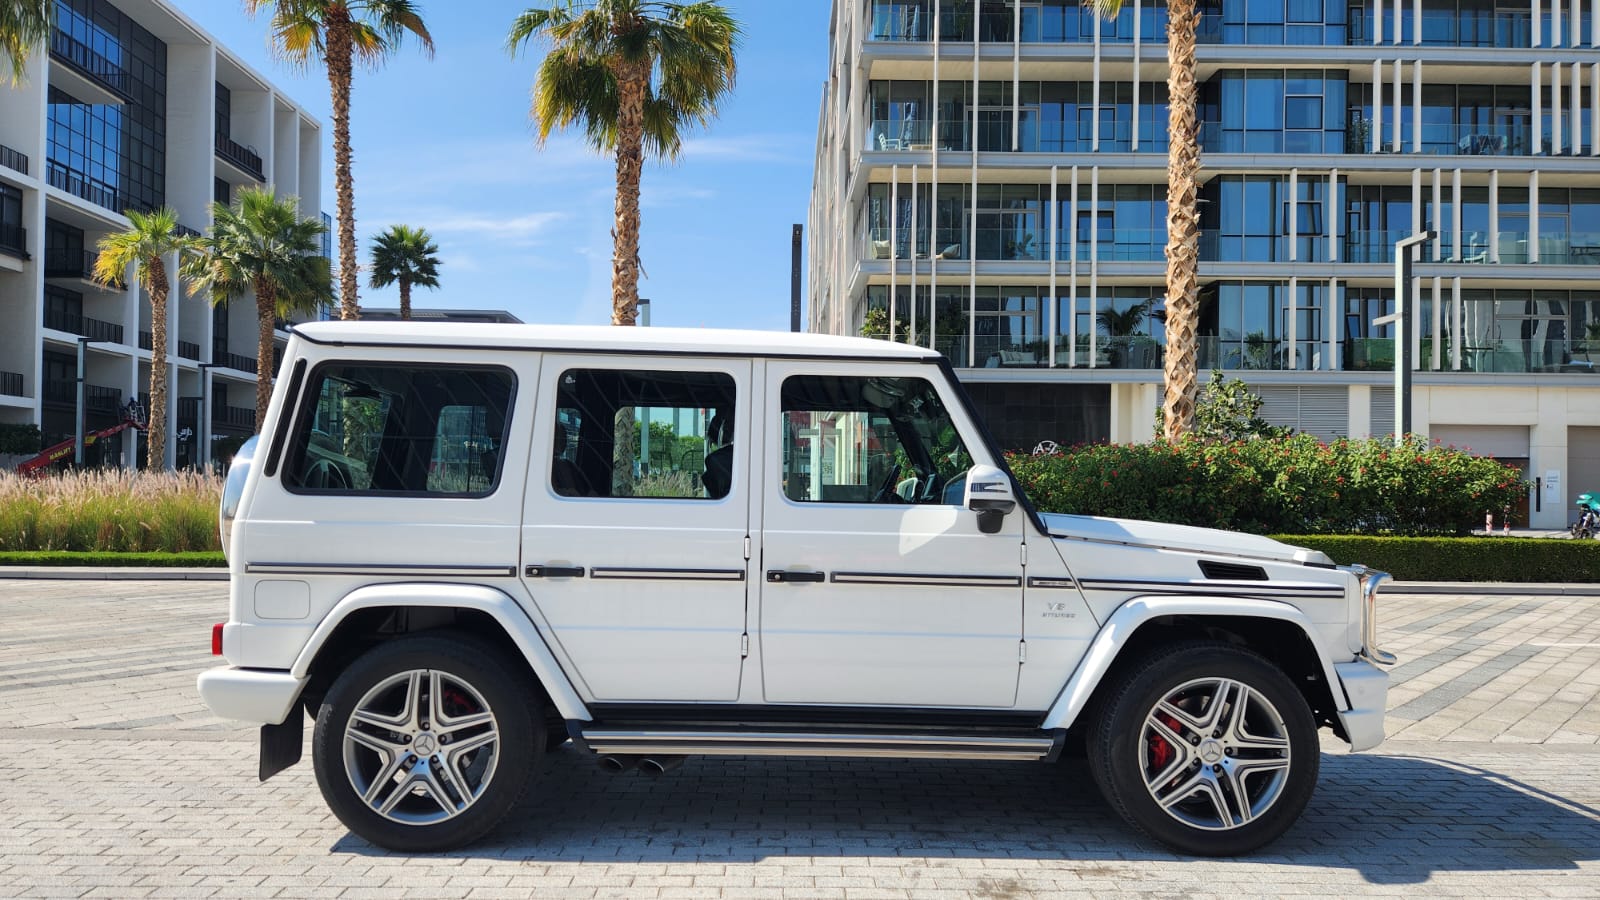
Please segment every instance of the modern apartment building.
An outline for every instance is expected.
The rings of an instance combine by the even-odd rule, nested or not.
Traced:
[[[85,355],[85,418],[88,431],[114,426],[129,398],[148,396],[152,361],[169,366],[168,465],[185,465],[210,456],[210,445],[253,431],[255,371],[272,360],[256,360],[257,328],[253,301],[212,308],[209,299],[174,288],[169,304],[168,347],[151,348],[149,300],[137,285],[106,287],[88,278],[101,237],[129,226],[122,212],[172,206],[182,226],[195,232],[208,225],[211,201],[228,201],[244,186],[270,185],[281,195],[296,195],[307,216],[320,210],[322,127],[304,109],[218,44],[166,0],[57,0],[57,22],[46,52],[34,54],[21,86],[0,85],[0,323],[0,423],[40,425],[47,445],[74,435],[79,345]],[[93,447],[89,461],[132,463],[144,446],[124,432]]]
[[[1600,488],[1600,1],[1586,0],[1202,0],[1198,58],[1202,147],[1200,366],[1242,378],[1265,399],[1268,419],[1325,437],[1383,435],[1393,432],[1394,337],[1372,320],[1395,311],[1395,242],[1427,228],[1439,234],[1416,253],[1410,285],[1413,432],[1517,461],[1538,484],[1528,510],[1535,526],[1562,526],[1574,493]],[[1127,0],[1116,20],[1099,21],[1081,0],[835,0],[811,214],[810,328],[859,334],[866,322],[947,354],[1005,444],[1026,450],[1039,441],[1149,440],[1162,379],[1167,130],[1166,6],[1162,0]]]

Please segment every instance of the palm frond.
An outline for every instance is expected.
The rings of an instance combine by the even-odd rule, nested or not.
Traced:
[[[33,53],[43,47],[49,39],[55,18],[55,0],[0,0],[0,54],[4,54],[10,61],[11,72],[10,79],[13,86],[20,85],[24,77],[27,63]]]

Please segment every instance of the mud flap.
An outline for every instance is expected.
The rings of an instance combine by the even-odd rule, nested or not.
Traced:
[[[260,730],[259,780],[265,782],[274,775],[297,763],[302,757],[304,714],[297,704],[283,723],[275,725],[263,725]]]

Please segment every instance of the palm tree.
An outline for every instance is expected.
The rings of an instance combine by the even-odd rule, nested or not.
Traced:
[[[349,117],[353,63],[359,61],[374,67],[399,45],[407,31],[417,37],[430,57],[434,44],[413,0],[242,0],[251,16],[265,8],[272,8],[271,26],[276,52],[298,66],[308,66],[315,60],[325,64],[330,84],[334,127],[336,210],[338,232],[340,316],[343,320],[359,317],[357,266]]]
[[[176,212],[167,206],[150,213],[129,210],[125,213],[131,224],[126,230],[109,234],[101,240],[93,271],[94,280],[105,285],[120,286],[129,267],[135,267],[136,278],[150,298],[151,312],[152,354],[150,372],[150,406],[145,429],[148,437],[148,467],[165,468],[168,357],[167,352],[167,306],[171,286],[165,258],[175,252],[185,257],[197,248],[195,239],[179,233]]]
[[[1167,437],[1175,441],[1192,429],[1198,389],[1197,348],[1199,225],[1197,194],[1199,185],[1200,153],[1196,122],[1197,88],[1195,76],[1196,34],[1198,15],[1196,0],[1168,0],[1169,138],[1166,297],[1165,404],[1163,414]],[[1091,0],[1098,18],[1116,18],[1123,5],[1123,0]]]
[[[371,264],[370,287],[383,288],[393,284],[399,284],[401,320],[411,320],[411,289],[413,285],[435,289],[439,286],[438,275],[439,260],[437,254],[439,249],[425,229],[410,227],[402,224],[393,226],[373,238],[371,249]]]
[[[26,64],[34,50],[44,45],[49,38],[55,19],[55,0],[0,0],[0,54],[7,56],[11,64],[11,82],[13,86],[19,85],[24,77]]]
[[[197,252],[186,259],[182,272],[193,294],[209,289],[213,305],[225,303],[254,291],[258,322],[256,430],[262,429],[271,393],[273,341],[276,320],[292,314],[320,310],[334,301],[329,261],[319,253],[321,237],[327,229],[318,219],[301,219],[296,198],[279,199],[270,188],[247,188],[238,192],[233,205],[212,204],[213,224]]]
[[[741,31],[728,11],[715,2],[674,3],[655,0],[553,0],[548,8],[529,8],[515,19],[506,44],[513,56],[535,38],[549,41],[551,48],[539,65],[534,85],[531,111],[541,146],[553,130],[581,124],[589,143],[599,151],[615,151],[617,184],[614,210],[613,325],[635,325],[638,301],[641,169],[645,153],[672,161],[681,149],[680,132],[688,126],[705,125],[715,116],[718,101],[732,89],[735,75],[735,52]]]

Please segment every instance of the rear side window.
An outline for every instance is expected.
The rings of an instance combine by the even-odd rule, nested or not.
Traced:
[[[722,499],[731,491],[734,455],[732,443],[735,396],[735,379],[724,373],[586,369],[569,369],[560,375],[550,469],[551,487],[559,496],[673,499]]]
[[[296,419],[296,433],[282,479],[288,489],[302,493],[475,497],[492,493],[499,481],[516,377],[502,367],[362,364],[332,364],[316,368]]]

